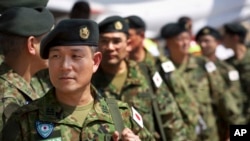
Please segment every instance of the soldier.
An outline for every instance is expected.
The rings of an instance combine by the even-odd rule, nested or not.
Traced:
[[[101,90],[106,97],[114,97],[117,99],[127,102],[131,106],[132,106],[141,113],[144,120],[144,126],[148,128],[151,133],[154,133],[155,138],[158,140],[165,140],[161,135],[166,135],[166,140],[186,140],[186,132],[182,125],[184,124],[176,104],[173,103],[173,99],[167,98],[163,95],[153,95],[152,91],[149,87],[145,78],[136,62],[126,59],[128,56],[128,50],[130,50],[130,41],[128,38],[128,25],[122,17],[118,16],[112,16],[105,19],[99,23],[100,37],[99,49],[102,53],[103,57],[100,68],[98,70],[94,75],[92,82],[97,87],[100,92]]]
[[[245,100],[244,96],[241,90],[241,86],[239,80],[239,74],[237,70],[234,67],[223,61],[218,59],[215,54],[215,51],[218,45],[220,44],[221,40],[221,36],[219,32],[215,29],[211,27],[207,26],[205,26],[199,30],[196,36],[196,40],[201,47],[202,51],[202,54],[206,57],[211,61],[215,63],[216,67],[223,77],[223,78],[226,82],[226,84],[232,93],[238,106],[236,110],[233,112],[235,112],[240,115],[242,114],[242,107]],[[244,124],[243,116],[241,116],[241,117],[233,119],[232,121],[226,121],[220,122],[223,124],[219,126],[220,140],[225,141],[229,136],[229,132],[228,134],[230,124]]]
[[[3,130],[3,141],[34,140],[61,140],[68,141],[91,140],[113,140],[118,141],[118,139],[131,141],[148,140],[153,140],[145,127],[141,126],[142,121],[139,114],[133,108],[133,119],[130,109],[127,104],[110,99],[104,99],[90,83],[92,75],[98,68],[101,61],[102,55],[97,49],[99,37],[98,25],[95,21],[80,19],[74,19],[70,20],[63,20],[42,40],[40,54],[43,59],[48,59],[50,79],[54,87],[44,97],[21,108],[12,116],[6,125]],[[116,131],[119,127],[120,132]],[[126,127],[124,130],[122,126]],[[138,136],[134,134],[135,132]]]
[[[131,50],[129,53],[129,58],[136,61],[139,65],[140,69],[142,70],[143,74],[147,79],[149,85],[154,93],[158,95],[165,95],[166,98],[172,100],[173,94],[175,97],[177,102],[184,120],[187,125],[189,129],[187,130],[188,134],[188,138],[192,140],[195,138],[194,133],[195,123],[197,123],[198,117],[198,106],[195,100],[192,96],[185,83],[177,73],[174,72],[175,68],[168,67],[174,64],[168,59],[164,56],[154,57],[145,49],[143,42],[145,35],[146,26],[144,21],[138,16],[133,15],[125,18],[129,25],[129,35],[131,42]],[[159,79],[157,82],[155,78]]]
[[[0,112],[1,116],[0,121],[0,129],[2,129],[3,125],[7,120],[14,110],[40,97],[32,88],[30,85],[31,77],[37,72],[42,69],[47,68],[47,60],[42,60],[39,54],[40,46],[40,42],[42,38],[46,33],[50,31],[53,26],[54,22],[54,18],[52,14],[47,9],[43,8],[36,9],[20,7],[18,8],[12,8],[3,13],[0,17],[0,29],[1,35],[0,42],[4,57],[4,62],[0,66],[0,89],[1,93],[0,97],[2,102],[0,104]]]
[[[239,76],[242,87],[242,89],[247,98],[246,103],[244,103],[244,111],[245,115],[248,119],[247,120],[248,124],[250,121],[250,104],[249,102],[250,98],[249,93],[250,95],[250,86],[249,88],[250,80],[250,62],[249,58],[250,54],[250,50],[246,47],[245,43],[245,39],[247,34],[247,31],[245,27],[238,23],[228,23],[224,25],[223,45],[224,44],[227,48],[231,48],[234,52],[235,55],[230,58],[226,59],[226,63],[227,62],[235,67],[238,71],[240,75]]]
[[[187,30],[182,24],[176,23],[170,23],[163,26],[161,30],[161,36],[166,40],[167,44],[167,48],[170,53],[170,58],[173,62],[177,68],[177,70],[180,74],[185,80],[191,90],[199,105],[200,118],[197,124],[197,132],[199,140],[211,140],[215,141],[218,140],[218,136],[216,124],[216,120],[225,119],[226,121],[233,117],[238,115],[231,114],[232,110],[236,110],[231,108],[235,108],[236,104],[232,99],[232,94],[226,90],[227,88],[223,79],[220,75],[214,64],[210,61],[208,61],[204,58],[200,57],[194,57],[189,55],[188,51],[190,40],[190,35]]]

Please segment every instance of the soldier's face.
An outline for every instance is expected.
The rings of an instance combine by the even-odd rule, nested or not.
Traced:
[[[49,54],[49,70],[50,78],[52,83],[56,89],[56,91],[58,91],[61,93],[71,93],[84,90],[90,83],[92,75],[97,69],[101,60],[101,53],[99,52],[93,53],[89,47],[87,46],[58,46],[50,49]]]
[[[169,48],[171,56],[172,55],[188,55],[188,50],[190,46],[190,44],[191,38],[189,33],[187,32],[183,32],[178,35],[174,37],[167,40],[167,47]]]
[[[203,55],[209,57],[210,55],[214,55],[216,50],[216,48],[219,44],[219,43],[213,36],[209,35],[204,35],[200,37],[199,36],[198,43],[201,46],[202,52]]]
[[[126,34],[121,32],[110,32],[112,33],[107,33],[101,34],[100,39],[99,45],[99,49],[102,53],[103,57],[102,62],[102,64],[112,65],[116,65],[118,64],[128,56],[128,50],[129,52],[131,48],[129,44],[130,41],[127,38]]]
[[[131,50],[132,52],[141,47],[142,45],[143,47],[144,34],[142,33],[136,33],[138,32],[134,29],[129,29],[129,37],[131,41],[131,47],[132,49]]]
[[[235,43],[234,44],[234,39],[232,35],[225,33],[223,34],[223,38],[222,42],[223,40],[223,45],[228,48],[233,48],[233,47]]]

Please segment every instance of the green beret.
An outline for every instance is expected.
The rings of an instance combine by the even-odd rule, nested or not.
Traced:
[[[110,17],[109,17],[105,19],[99,23],[99,29],[100,33],[116,32],[123,32],[127,34],[128,34],[128,25],[122,17],[118,16],[112,16]]]
[[[200,37],[206,35],[210,35],[214,37],[215,39],[220,40],[221,40],[221,36],[219,32],[220,31],[218,31],[215,29],[211,27],[207,26],[204,27],[197,32],[196,36],[196,40],[199,40]]]
[[[187,28],[182,24],[178,23],[171,23],[164,25],[161,29],[161,37],[164,38],[169,38],[174,37],[178,35],[183,32],[188,32]]]
[[[146,25],[144,21],[139,17],[134,15],[126,17],[125,16],[125,20],[128,24],[130,29],[131,28],[137,29],[141,29],[145,30],[146,29]]]
[[[60,22],[58,24],[41,42],[40,55],[43,59],[48,59],[49,49],[56,46],[74,46],[83,45],[94,46],[98,46],[99,39],[99,35],[98,24],[95,22],[91,20],[85,19],[66,19],[68,20],[63,20]]]
[[[224,25],[224,31],[227,33],[231,34],[235,34],[241,37],[245,38],[247,34],[247,29],[245,27],[238,23],[228,23]]]
[[[6,10],[13,7],[27,7],[31,8],[46,7],[48,2],[48,0],[0,0],[0,13],[1,13]]]
[[[41,35],[50,31],[54,24],[54,18],[51,12],[48,10],[44,8],[37,8],[37,9],[21,7],[15,7],[17,8],[12,8],[5,11],[0,17],[0,32],[3,33],[12,34],[21,36],[25,37],[32,36],[37,36]]]

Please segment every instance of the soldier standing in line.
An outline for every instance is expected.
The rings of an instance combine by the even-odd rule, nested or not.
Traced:
[[[99,23],[100,37],[99,49],[102,53],[103,57],[100,68],[98,70],[94,75],[92,82],[96,86],[99,91],[103,92],[105,97],[114,97],[127,103],[132,106],[141,113],[144,120],[144,126],[148,128],[150,132],[154,134],[155,139],[160,140],[165,140],[159,135],[163,134],[166,135],[166,140],[186,140],[186,132],[184,126],[183,120],[176,104],[172,98],[166,98],[166,96],[161,94],[157,95],[158,93],[154,94],[148,85],[146,78],[143,75],[137,63],[131,60],[127,59],[128,55],[128,51],[131,50],[130,43],[128,36],[128,25],[122,17],[118,16],[112,16],[105,19]],[[156,122],[159,118],[160,122]],[[163,130],[158,128],[163,127]],[[158,118],[153,116],[158,116]]]
[[[47,60],[42,60],[39,54],[40,46],[40,42],[43,36],[50,31],[54,24],[54,18],[50,11],[44,8],[40,8],[36,9],[20,7],[18,8],[12,8],[4,12],[0,17],[0,31],[1,35],[0,42],[4,57],[4,62],[0,66],[0,87],[1,95],[0,112],[1,116],[0,121],[0,128],[1,130],[4,124],[10,116],[17,108],[27,104],[36,99],[41,98],[33,89],[30,84],[31,79],[34,74],[40,70],[47,68]]]
[[[137,62],[144,75],[147,79],[149,86],[151,86],[154,93],[158,93],[158,95],[164,95],[171,98],[174,96],[183,118],[188,127],[187,131],[188,139],[193,140],[195,139],[195,128],[198,118],[199,113],[198,112],[198,106],[195,100],[192,96],[185,83],[181,78],[175,71],[175,68],[170,60],[164,56],[153,57],[145,48],[143,44],[143,41],[145,37],[145,33],[146,27],[145,22],[138,16],[133,15],[131,16],[125,17],[126,22],[128,22],[129,26],[129,35],[131,42],[130,44],[132,49],[129,53],[129,58]]]
[[[102,54],[97,49],[99,38],[98,24],[92,20],[76,19],[70,20],[63,20],[42,40],[40,54],[43,59],[48,59],[50,79],[54,87],[45,96],[19,109],[17,112],[13,113],[3,130],[3,141],[38,140],[50,140],[77,141],[84,140],[116,141],[120,140],[125,141],[138,141],[142,140],[149,141],[154,140],[145,127],[140,127],[143,119],[139,119],[139,113],[133,110],[133,117],[130,109],[127,104],[113,99],[104,99],[91,84],[91,80],[93,73],[97,70],[102,58]]]
[[[229,136],[229,132],[228,134],[230,124],[244,124],[244,121],[245,122],[242,114],[243,104],[244,103],[246,98],[244,98],[244,96],[241,90],[241,85],[239,79],[239,74],[237,70],[235,68],[224,61],[220,60],[216,57],[215,52],[217,47],[221,42],[221,36],[219,32],[215,29],[211,27],[207,26],[205,26],[199,30],[196,36],[196,40],[201,47],[203,56],[207,57],[209,60],[214,62],[216,67],[221,74],[227,85],[234,97],[234,99],[233,100],[237,102],[238,107],[236,107],[235,111],[238,115],[242,115],[241,117],[235,118],[230,121],[222,121],[221,124],[218,129],[220,134],[220,141],[225,141]]]
[[[250,50],[246,47],[245,43],[245,39],[248,31],[247,31],[245,27],[238,23],[228,23],[223,26],[224,31],[223,36],[223,40],[222,40],[225,47],[230,48],[233,50],[235,55],[225,60],[228,63],[232,65],[238,70],[239,74],[239,76],[243,92],[247,98],[245,104],[244,102],[244,107],[243,111],[247,119],[247,122],[250,123],[250,105],[249,101],[250,97],[250,86],[249,88],[250,80],[250,58],[249,60],[250,54]]]
[[[212,140],[214,141],[219,140],[217,126],[216,121],[222,119],[228,121],[240,115],[231,114],[235,109],[237,105],[233,100],[232,94],[228,91],[224,81],[222,77],[216,68],[213,62],[209,61],[203,57],[195,57],[189,54],[188,51],[190,40],[190,35],[187,30],[182,24],[176,23],[170,23],[163,26],[161,30],[161,36],[166,40],[168,51],[169,49],[170,54],[169,58],[172,60],[181,76],[184,78],[193,94],[193,97],[198,101],[199,107],[200,117],[197,124],[199,125],[196,130],[198,135],[198,140]]]

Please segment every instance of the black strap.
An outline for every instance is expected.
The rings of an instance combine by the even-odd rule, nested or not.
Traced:
[[[109,107],[111,116],[114,122],[115,128],[119,133],[121,135],[122,132],[124,128],[125,128],[123,123],[124,123],[120,112],[118,107],[117,102],[114,98],[106,98],[106,100],[108,107]]]

